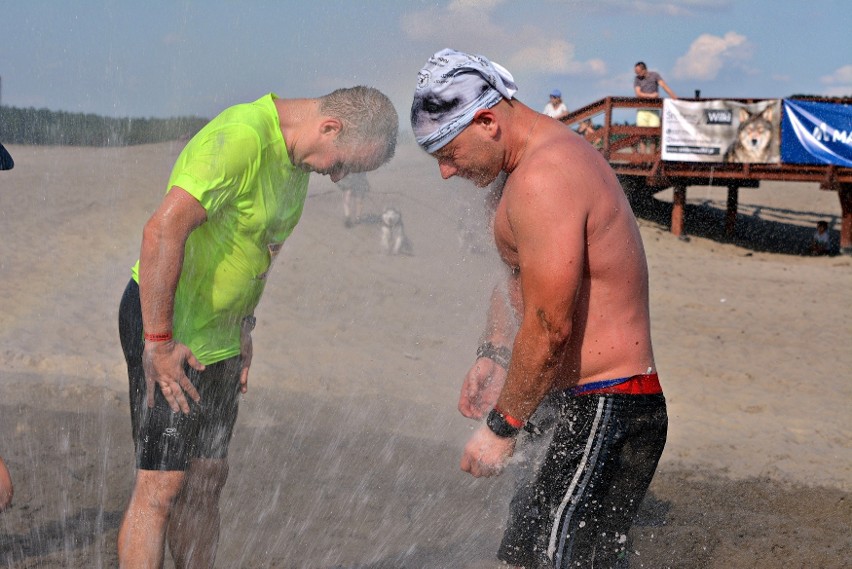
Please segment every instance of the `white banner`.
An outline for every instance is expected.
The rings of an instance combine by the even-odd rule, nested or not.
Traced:
[[[665,99],[663,107],[662,134],[662,159],[669,161],[730,163],[780,163],[780,125],[781,109],[780,100],[771,100],[748,104],[724,100],[688,101]]]

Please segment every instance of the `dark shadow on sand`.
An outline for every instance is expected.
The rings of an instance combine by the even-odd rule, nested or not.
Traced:
[[[0,564],[11,567],[33,558],[40,558],[59,552],[66,552],[88,548],[101,539],[105,531],[118,529],[123,514],[119,511],[104,511],[94,508],[85,508],[76,515],[62,520],[52,520],[32,526],[27,534],[8,534],[0,533]]]
[[[480,536],[473,539],[465,539],[450,543],[432,545],[414,544],[406,551],[388,557],[379,561],[366,564],[352,565],[335,565],[327,569],[399,569],[458,568],[494,566],[498,563],[494,550],[494,544]]]
[[[666,568],[741,567],[843,567],[852,553],[852,544],[848,539],[852,509],[847,493],[839,489],[801,486],[763,478],[733,480],[707,472],[691,470],[665,470],[657,473],[631,533],[634,552],[630,567]]]
[[[685,207],[685,235],[708,239],[722,243],[729,243],[750,251],[802,256],[809,256],[809,247],[818,219],[827,221],[833,238],[832,255],[838,252],[839,217],[810,211],[795,211],[788,209],[763,206],[740,206],[734,234],[729,237],[725,232],[726,203],[719,200],[705,200],[700,203],[687,203]],[[631,206],[637,218],[651,222],[665,228],[671,228],[672,203],[639,192],[630,195]]]

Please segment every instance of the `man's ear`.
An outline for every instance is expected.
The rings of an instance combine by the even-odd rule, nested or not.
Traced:
[[[472,122],[477,125],[485,129],[489,134],[493,135],[497,131],[498,125],[495,114],[489,109],[481,109],[475,113]]]
[[[335,137],[341,133],[343,126],[341,121],[339,119],[332,117],[325,117],[320,123],[320,133],[323,135],[331,135]]]

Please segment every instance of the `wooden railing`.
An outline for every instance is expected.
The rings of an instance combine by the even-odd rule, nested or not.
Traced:
[[[692,185],[728,187],[726,233],[734,233],[738,203],[738,189],[744,187],[758,187],[761,180],[801,182],[817,182],[821,189],[838,192],[842,211],[840,245],[843,253],[852,254],[852,169],[833,165],[710,163],[663,161],[659,150],[662,127],[641,127],[627,123],[618,124],[613,121],[614,112],[624,109],[662,109],[663,99],[642,99],[630,97],[608,97],[570,112],[562,121],[576,129],[584,120],[591,119],[596,127],[594,134],[586,136],[602,153],[621,180],[626,192],[654,193],[669,187],[675,187],[675,197],[672,215],[672,232],[681,236],[683,230],[686,187]],[[657,140],[656,152],[639,152],[640,143],[644,138]],[[745,103],[755,103],[766,99],[725,99]],[[834,99],[811,98],[808,100],[838,102]],[[851,100],[839,102],[850,104]],[[684,99],[694,101],[702,99]]]
[[[740,187],[756,187],[759,180],[798,181],[818,182],[823,189],[838,191],[840,184],[852,183],[852,168],[843,168],[831,165],[709,163],[662,161],[659,149],[653,153],[642,153],[637,150],[640,140],[651,138],[660,140],[663,127],[641,127],[630,124],[613,123],[613,112],[619,109],[662,109],[662,99],[643,99],[627,97],[608,97],[569,113],[562,121],[576,128],[585,119],[598,119],[601,123],[594,135],[600,139],[599,149],[619,175],[644,177],[648,187],[663,189],[679,183],[728,186],[738,181]],[[745,103],[754,103],[765,99],[725,99]]]

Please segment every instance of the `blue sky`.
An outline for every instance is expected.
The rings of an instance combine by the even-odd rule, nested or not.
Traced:
[[[521,88],[517,98],[535,108],[543,107],[552,88],[560,88],[570,109],[610,95],[632,96],[632,65],[640,59],[659,72],[680,96],[692,96],[696,88],[706,97],[782,97],[797,93],[852,95],[852,2],[845,0],[376,0],[280,0],[20,0],[4,2],[0,8],[0,71],[3,105],[136,117],[188,115],[211,117],[227,105],[254,99],[271,90],[285,97],[317,96],[341,86],[368,84],[389,94],[405,120],[418,69],[432,53],[446,46],[482,54],[509,68]]]

